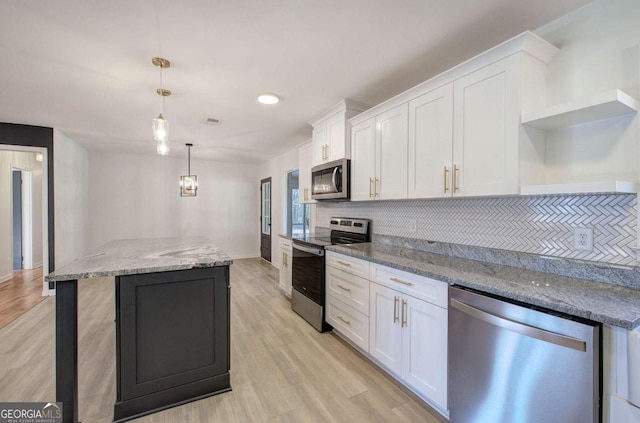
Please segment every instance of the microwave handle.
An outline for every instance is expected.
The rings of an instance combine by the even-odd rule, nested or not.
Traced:
[[[339,167],[337,166],[333,169],[332,180],[333,187],[337,192],[337,182],[336,178]]]

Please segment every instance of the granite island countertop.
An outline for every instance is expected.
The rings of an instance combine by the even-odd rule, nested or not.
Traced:
[[[45,276],[47,282],[98,277],[116,276],[171,271],[232,265],[232,259],[222,250],[205,237],[185,237],[183,238],[159,238],[115,240]]]
[[[473,260],[431,253],[400,247],[369,243],[337,245],[326,247],[327,250],[428,277],[448,283],[470,288],[522,302],[581,317],[630,330],[640,326],[640,290],[613,284],[591,281]]]

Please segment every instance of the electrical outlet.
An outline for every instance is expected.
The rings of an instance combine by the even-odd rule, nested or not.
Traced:
[[[574,245],[575,249],[579,250],[592,251],[593,249],[593,228],[574,228]]]

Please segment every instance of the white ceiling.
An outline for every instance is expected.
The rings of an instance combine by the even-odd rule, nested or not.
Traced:
[[[154,92],[160,85],[159,69],[150,64],[153,56],[163,56],[173,63],[163,74],[164,86],[174,92],[165,102],[165,116],[171,124],[172,155],[186,156],[185,142],[194,142],[193,158],[256,163],[287,150],[311,137],[311,128],[306,122],[345,97],[375,105],[474,55],[528,29],[534,29],[582,5],[589,0],[193,0],[111,0],[3,1],[0,16],[0,121],[54,127],[90,149],[155,154],[150,122],[160,112],[160,97]],[[265,107],[255,101],[256,95],[267,90],[285,97],[283,104]],[[207,116],[223,120],[221,127],[205,125]]]

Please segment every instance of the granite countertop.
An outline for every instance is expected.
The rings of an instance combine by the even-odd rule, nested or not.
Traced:
[[[187,237],[183,238],[160,238],[115,240],[45,276],[46,281],[59,281],[98,277],[126,275],[212,267],[225,266],[232,264],[230,257],[218,247],[210,242],[206,237]]]
[[[400,247],[368,243],[358,244],[328,246],[328,250],[439,280],[448,283],[462,286],[576,316],[631,330],[640,326],[640,290],[618,285],[591,281],[496,264],[426,252]]]

